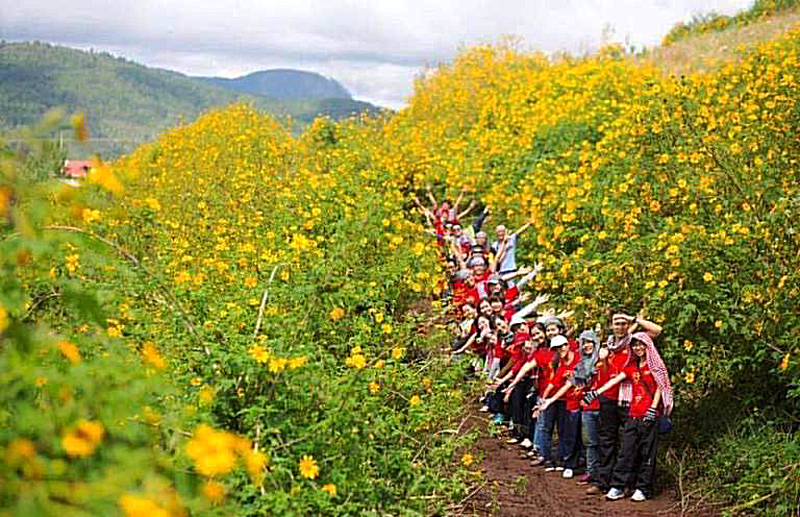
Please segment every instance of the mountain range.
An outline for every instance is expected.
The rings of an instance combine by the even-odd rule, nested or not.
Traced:
[[[86,51],[39,42],[12,43],[0,41],[0,129],[37,122],[50,108],[63,107],[69,113],[84,112],[90,131],[89,149],[70,147],[70,155],[97,153],[108,158],[133,150],[170,126],[193,119],[205,111],[237,102],[252,103],[256,108],[280,117],[291,116],[295,131],[321,115],[337,119],[363,113],[378,113],[381,108],[366,102],[356,100],[339,82],[316,73],[287,69],[257,71],[235,79],[216,77],[193,77],[173,71],[149,67],[103,52]]]

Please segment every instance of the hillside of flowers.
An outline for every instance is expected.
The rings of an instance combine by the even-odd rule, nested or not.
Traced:
[[[721,70],[687,78],[666,78],[656,69],[633,64],[613,47],[586,59],[551,60],[500,46],[471,48],[417,83],[409,107],[390,117],[332,122],[320,118],[296,140],[285,127],[243,105],[216,112],[174,129],[117,163],[97,167],[81,189],[28,181],[15,157],[3,157],[0,180],[0,376],[0,515],[422,515],[442,512],[477,480],[458,427],[470,395],[460,370],[437,352],[449,335],[429,319],[440,313],[438,296],[446,282],[435,244],[410,200],[430,185],[439,197],[462,191],[510,227],[534,220],[520,246],[519,261],[545,265],[531,285],[560,309],[572,309],[578,327],[605,320],[609,307],[623,305],[664,326],[657,343],[675,384],[675,429],[665,448],[666,467],[713,491],[727,507],[780,514],[795,505],[800,483],[800,440],[796,435],[800,373],[798,126],[800,32],[795,31]]]

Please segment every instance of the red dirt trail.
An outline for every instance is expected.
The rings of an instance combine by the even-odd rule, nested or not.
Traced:
[[[682,512],[680,501],[675,500],[669,490],[662,491],[651,500],[636,503],[628,499],[607,502],[603,496],[585,494],[587,486],[577,485],[577,473],[574,479],[563,479],[560,472],[545,472],[542,467],[535,468],[530,466],[530,461],[523,458],[520,447],[506,444],[504,436],[493,436],[488,433],[488,418],[473,407],[463,428],[467,431],[477,429],[481,435],[471,453],[483,455],[480,468],[484,475],[481,480],[450,515],[459,516],[528,517],[581,517],[585,516],[636,517],[710,516],[716,514],[706,511]]]

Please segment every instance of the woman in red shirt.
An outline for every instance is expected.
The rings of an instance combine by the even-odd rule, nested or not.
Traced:
[[[571,478],[577,465],[578,451],[577,445],[581,414],[580,405],[582,395],[580,391],[575,388],[572,382],[573,371],[580,361],[580,355],[573,351],[567,339],[561,335],[556,335],[551,342],[551,348],[557,348],[558,354],[553,364],[554,372],[544,394],[545,399],[539,407],[539,412],[546,411],[552,406],[555,412],[555,420],[558,426],[558,456],[556,465],[546,467],[546,471],[563,470],[562,477]]]

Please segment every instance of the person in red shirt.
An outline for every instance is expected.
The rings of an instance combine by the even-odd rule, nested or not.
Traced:
[[[572,381],[574,370],[581,358],[579,354],[573,351],[566,337],[558,335],[551,340],[551,348],[557,348],[558,355],[553,363],[554,371],[544,393],[545,399],[539,407],[539,412],[546,411],[552,406],[555,410],[555,420],[558,426],[558,458],[555,466],[546,467],[546,471],[561,470],[563,478],[571,478],[577,465],[578,453],[578,435],[580,428],[581,409],[580,411],[581,393],[576,390]]]
[[[655,460],[658,438],[657,420],[660,414],[668,414],[672,408],[672,390],[666,369],[648,333],[640,332],[632,335],[630,341],[631,359],[616,375],[597,390],[598,395],[612,389],[625,379],[631,382],[632,394],[628,417],[623,426],[620,450],[611,478],[611,487],[606,495],[608,500],[616,500],[624,497],[624,489],[628,479],[634,479],[636,489],[631,498],[634,501],[644,501],[651,493],[655,469]]]

